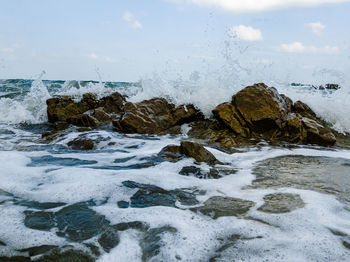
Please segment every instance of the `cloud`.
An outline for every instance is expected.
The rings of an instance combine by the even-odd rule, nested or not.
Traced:
[[[131,28],[135,29],[137,30],[142,29],[143,26],[140,21],[137,20],[133,14],[129,12],[125,12],[122,18],[123,18],[123,20],[127,22]]]
[[[241,25],[233,27],[230,30],[230,34],[242,40],[249,41],[256,41],[263,40],[262,34],[260,30],[252,28],[252,27]]]
[[[110,57],[106,56],[101,56],[94,53],[90,53],[89,55],[88,53],[88,56],[90,59],[103,61],[106,62],[113,62],[113,61]]]
[[[194,4],[199,6],[214,7],[220,8],[228,11],[236,13],[249,12],[259,12],[271,10],[283,9],[297,7],[311,7],[318,6],[324,4],[350,2],[350,0],[167,0],[172,2],[179,3]]]
[[[293,42],[295,43],[287,44],[282,44],[281,47],[283,51],[291,53],[305,53],[324,54],[334,54],[339,53],[340,50],[339,47],[332,47],[327,45],[323,47],[307,46],[306,46],[300,42]]]
[[[313,33],[319,36],[320,36],[325,28],[325,26],[319,22],[312,22],[314,23],[310,23],[306,25],[311,29]]]

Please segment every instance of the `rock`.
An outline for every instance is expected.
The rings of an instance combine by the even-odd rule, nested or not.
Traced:
[[[120,241],[119,234],[117,230],[112,227],[110,228],[109,228],[99,237],[98,242],[101,246],[105,252],[109,253],[111,249],[112,249],[118,245]]]
[[[90,150],[94,149],[94,141],[90,139],[81,138],[77,138],[73,140],[67,143],[69,144],[66,144],[74,150]]]
[[[249,129],[246,126],[246,124],[233,105],[229,103],[224,103],[219,105],[212,111],[215,117],[218,121],[220,121],[226,125],[234,131],[235,133],[240,135],[244,137],[249,137],[250,133]]]
[[[68,250],[66,251],[56,251],[49,255],[47,255],[36,260],[34,261],[41,262],[89,262],[93,262],[96,260],[92,256],[82,251],[78,250]]]
[[[198,211],[203,214],[211,217],[214,219],[224,216],[235,216],[240,217],[245,215],[249,210],[249,209],[255,205],[255,203],[251,201],[233,198],[216,196],[211,198],[204,202],[202,207],[190,209],[193,211]]]
[[[247,87],[242,90],[233,96],[232,103],[250,127],[251,130],[258,133],[263,133],[272,129],[283,128],[283,123],[285,122],[288,112],[288,105],[290,101],[286,102],[284,98],[278,93],[276,89],[272,87],[268,87],[264,84],[255,84],[255,85]]]
[[[118,114],[122,112],[123,111],[123,107],[126,101],[125,99],[126,97],[117,92],[114,92],[114,93],[106,97],[104,97],[100,100],[99,105],[99,107],[102,107],[104,112],[111,113],[116,113]]]
[[[125,187],[132,188],[136,188],[140,189],[130,198],[130,207],[137,208],[145,208],[153,206],[163,206],[176,207],[176,202],[179,201],[183,205],[189,206],[199,204],[194,194],[190,193],[180,190],[172,190],[168,191],[153,185],[149,185],[141,184],[131,181],[126,181],[122,183]],[[122,203],[118,203],[119,206]]]
[[[303,141],[304,143],[322,145],[326,146],[329,145],[334,145],[336,141],[336,137],[334,135],[330,130],[330,129],[323,125],[321,123],[311,119],[306,118],[302,118],[302,122],[304,127],[306,131],[306,137]]]
[[[315,117],[316,119],[316,115],[310,107],[304,103],[300,101],[298,101],[294,103],[292,107],[292,111],[295,113],[297,113],[303,117],[314,119]]]
[[[165,147],[158,153],[158,157],[159,157],[168,161],[172,162],[176,162],[180,160],[184,157],[181,153],[181,151],[180,146],[173,145],[169,145]]]
[[[47,105],[48,120],[52,123],[59,121],[66,121],[68,119],[81,114],[89,110],[93,109],[97,107],[98,103],[96,95],[89,93],[87,93],[83,95],[83,97],[80,102],[75,102],[70,96],[66,96],[51,98],[46,101]]]
[[[192,106],[180,106],[176,108],[163,98],[153,98],[155,99],[146,100],[136,104],[129,102],[126,103],[124,107],[124,113],[120,118],[113,121],[114,126],[119,130],[126,133],[155,134],[161,133],[175,126],[192,121],[200,116],[200,112]]]
[[[286,193],[287,194],[280,193],[276,193],[278,194],[271,194],[264,196],[264,200],[265,202],[262,206],[258,208],[258,210],[267,213],[287,213],[297,209],[300,208],[304,207],[304,203],[300,196],[296,194],[292,194]]]
[[[67,123],[68,122],[76,126],[83,127],[97,127],[95,126],[99,125],[99,121],[95,118],[85,113],[83,114],[79,114],[67,119]]]
[[[107,113],[103,110],[104,109],[100,107],[98,108],[93,110],[91,115],[100,122],[110,122],[112,120],[112,116]]]
[[[181,153],[187,156],[188,157],[194,158],[196,161],[201,162],[205,162],[211,165],[220,164],[220,162],[216,159],[214,155],[207,150],[201,145],[200,144],[186,141],[182,142],[181,141],[180,149]]]

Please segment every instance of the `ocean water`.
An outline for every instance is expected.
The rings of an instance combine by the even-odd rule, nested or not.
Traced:
[[[56,94],[68,94],[79,100],[84,92],[93,92],[102,97],[116,91],[127,94],[130,100],[135,102],[158,96],[164,97],[176,104],[193,103],[202,110],[207,117],[216,105],[230,99],[242,86],[221,85],[211,80],[165,81],[156,77],[135,83],[78,81],[0,80],[0,257],[29,256],[34,260],[53,250],[79,250],[90,255],[97,261],[304,261],[350,261],[350,150],[339,148],[327,148],[312,146],[270,146],[263,143],[255,147],[237,149],[237,153],[229,154],[214,148],[206,147],[224,164],[215,167],[216,177],[207,176],[183,175],[183,167],[194,166],[205,175],[213,168],[207,165],[195,163],[193,159],[184,159],[176,163],[159,161],[156,154],[169,144],[179,145],[181,140],[187,137],[188,126],[184,125],[182,134],[175,136],[128,135],[117,133],[112,127],[86,132],[72,132],[47,143],[40,142],[41,134],[50,130],[46,114],[46,99]],[[295,100],[299,99],[309,104],[316,113],[338,131],[344,133],[350,132],[350,108],[346,102],[350,97],[347,86],[335,91],[316,90],[307,86],[294,87],[284,84],[275,84],[276,89]],[[78,137],[90,138],[97,144],[92,151],[71,150],[66,143]],[[220,207],[233,199],[248,207],[243,210],[220,211]],[[216,204],[205,208],[208,199],[217,199]]]

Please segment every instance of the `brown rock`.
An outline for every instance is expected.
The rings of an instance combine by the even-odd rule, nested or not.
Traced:
[[[97,127],[95,126],[99,125],[99,121],[95,118],[85,113],[86,114],[79,114],[67,119],[67,123],[68,122],[76,126],[85,127]]]
[[[100,107],[98,108],[93,110],[92,112],[92,116],[100,122],[110,122],[112,120],[112,116],[107,113],[103,110],[104,109]]]
[[[330,129],[318,122],[314,120],[303,117],[302,119],[303,125],[306,131],[306,137],[303,142],[306,143],[310,144],[325,145],[323,146],[334,145],[336,142],[336,138]]]
[[[124,96],[117,92],[114,92],[114,93],[106,97],[104,97],[100,100],[99,105],[101,107],[103,107],[103,111],[107,112],[108,113],[120,113],[123,111],[123,107],[125,103],[125,96]]]
[[[263,133],[273,129],[279,128],[283,128],[283,123],[285,122],[288,112],[288,106],[286,102],[282,96],[278,93],[276,89],[272,87],[268,87],[264,84],[254,84],[256,85],[247,87],[236,94],[233,98],[232,103],[248,124],[252,131],[259,133]]]
[[[305,117],[313,119],[316,118],[316,115],[310,107],[304,103],[300,101],[298,101],[294,103],[292,109],[293,112],[297,113],[302,116]]]
[[[181,154],[180,146],[173,145],[169,145],[165,147],[158,153],[158,156],[171,162],[176,162],[182,159],[183,157],[182,152]]]
[[[219,105],[212,111],[213,113],[215,118],[219,121],[220,121],[233,130],[235,133],[240,135],[244,137],[248,137],[250,135],[250,131],[249,130],[246,126],[245,121],[241,118],[239,114],[233,105],[229,103],[224,103]]]
[[[77,138],[69,142],[68,143],[67,145],[71,147],[74,150],[92,150],[94,148],[94,144],[93,140],[89,139],[79,138]]]
[[[214,155],[207,150],[201,145],[200,144],[186,141],[182,142],[181,141],[180,149],[181,153],[187,156],[188,157],[194,158],[196,161],[201,162],[205,162],[211,165],[217,164],[221,164],[215,157]]]
[[[150,100],[146,100],[136,104],[129,102],[126,103],[124,107],[124,113],[120,118],[113,121],[114,126],[122,132],[130,133],[151,134],[163,134],[167,130],[175,126],[195,120],[201,113],[192,106],[180,106],[176,108],[166,100],[163,98],[155,98]]]

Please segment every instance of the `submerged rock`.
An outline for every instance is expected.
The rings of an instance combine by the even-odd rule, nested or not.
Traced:
[[[246,189],[269,188],[278,189],[288,187],[317,191],[323,193],[333,194],[339,197],[340,200],[350,203],[350,184],[349,180],[350,168],[350,161],[346,159],[296,155],[289,156],[283,156],[265,160],[257,163],[256,167],[253,169],[253,173],[256,177],[251,186],[247,186]]]
[[[204,202],[202,207],[190,209],[196,212],[198,211],[203,214],[211,217],[214,219],[224,216],[235,216],[240,217],[245,215],[249,210],[249,209],[255,205],[255,203],[251,201],[233,198],[216,196],[211,198]]]
[[[278,194],[270,194],[265,196],[264,199],[265,203],[260,207],[259,206],[258,210],[266,213],[287,213],[297,209],[300,208],[304,207],[304,203],[300,196],[296,194],[280,193],[276,193]]]
[[[121,184],[127,187],[132,188],[136,188],[140,189],[130,198],[130,204],[124,201],[119,201],[117,205],[121,208],[126,208],[130,207],[139,208],[144,208],[154,206],[163,206],[176,207],[176,202],[179,201],[183,205],[189,206],[198,204],[195,194],[180,190],[172,190],[168,191],[156,186],[152,185],[141,184],[131,181],[126,181]]]
[[[158,153],[158,157],[171,162],[176,162],[182,159],[184,156],[182,155],[180,146],[173,145],[169,145],[165,147]]]
[[[74,150],[90,150],[94,149],[94,141],[90,139],[82,138],[77,138],[73,140],[67,143],[69,144],[66,144]]]

